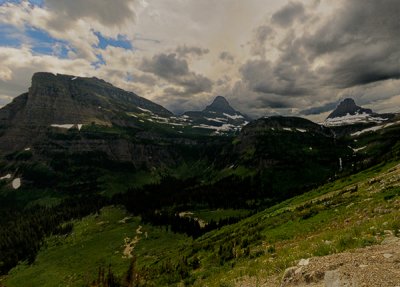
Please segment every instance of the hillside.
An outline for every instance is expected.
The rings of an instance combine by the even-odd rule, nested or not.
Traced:
[[[400,195],[400,165],[396,162],[390,162],[328,184],[267,209],[240,222],[208,233],[198,239],[194,239],[145,225],[138,231],[138,219],[127,217],[124,211],[112,211],[113,217],[106,215],[114,209],[102,210],[100,217],[91,217],[74,223],[74,232],[66,237],[55,236],[48,241],[47,248],[40,252],[35,266],[21,266],[13,270],[5,282],[6,286],[20,286],[21,281],[32,280],[32,286],[40,286],[39,282],[47,282],[51,286],[56,282],[68,282],[73,286],[78,286],[86,280],[96,280],[97,272],[92,271],[88,277],[83,276],[88,270],[95,270],[99,266],[107,267],[110,261],[112,270],[116,276],[132,273],[138,286],[175,286],[180,282],[195,286],[258,286],[279,286],[285,272],[284,286],[301,286],[301,282],[314,282],[313,286],[332,275],[331,271],[342,265],[359,270],[356,278],[367,278],[368,266],[360,267],[368,263],[362,255],[366,252],[376,252],[383,264],[389,264],[386,270],[391,274],[390,281],[363,281],[358,282],[380,282],[381,286],[396,286],[389,283],[398,281],[398,274],[392,272],[397,252],[391,244],[384,248],[374,247],[366,251],[354,250],[354,253],[341,254],[337,257],[307,258],[329,255],[386,242],[399,242],[391,239],[400,233],[399,219]],[[135,244],[133,249],[134,267],[129,267],[129,260],[123,258],[125,236],[134,238],[135,230],[140,239]],[[75,256],[77,252],[90,255],[98,249],[103,250],[98,260],[83,261]],[[304,259],[296,269],[302,269],[302,275],[293,275],[286,269],[298,263],[300,259]],[[58,268],[49,267],[49,263],[65,271],[65,277],[60,277]],[[130,232],[116,231],[127,224],[130,228]],[[328,260],[337,260],[326,267],[316,262],[332,262]],[[110,239],[106,234],[114,235],[117,239]],[[67,266],[73,266],[74,270],[68,271]],[[44,281],[46,277],[56,281]],[[33,274],[44,274],[40,276],[31,277]],[[113,253],[118,255],[111,260]]]
[[[351,98],[346,98],[338,104],[335,110],[333,110],[322,124],[326,126],[335,128],[339,135],[350,126],[353,132],[363,127],[369,127],[387,122],[389,122],[396,115],[392,114],[379,114],[374,112],[370,109],[367,109],[360,106],[356,105],[355,101]],[[344,129],[341,127],[345,127]]]
[[[33,76],[31,89],[0,110],[1,125],[0,148],[0,264],[1,284],[9,287],[22,286],[28,282],[33,286],[251,286],[255,285],[278,286],[286,269],[297,264],[300,259],[336,254],[378,244],[390,235],[397,236],[400,181],[399,121],[396,115],[381,123],[363,123],[331,127],[314,123],[304,118],[275,116],[252,120],[233,108],[225,98],[218,97],[202,111],[174,115],[159,105],[117,88],[100,79],[38,73]],[[321,272],[313,282],[320,285],[329,269],[314,270],[313,262],[323,262],[313,258],[306,272]],[[285,284],[305,281],[306,277],[286,271]]]

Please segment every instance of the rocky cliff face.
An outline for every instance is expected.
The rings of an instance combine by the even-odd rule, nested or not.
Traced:
[[[199,141],[188,138],[174,129],[188,127],[169,125],[168,120],[174,118],[173,114],[161,106],[138,96],[136,94],[119,89],[104,81],[96,78],[82,78],[66,75],[56,75],[48,73],[36,73],[32,79],[32,85],[28,92],[16,98],[9,104],[0,110],[0,155],[6,155],[28,149],[36,155],[50,158],[56,153],[76,154],[96,152],[102,154],[115,161],[129,162],[138,167],[169,166],[179,163],[183,160],[182,149],[201,149],[204,144]],[[162,125],[156,121],[163,121]],[[199,154],[198,150],[193,154]]]
[[[14,99],[12,103],[0,109],[0,129],[1,133],[0,144],[0,151],[7,152],[24,148],[27,145],[43,140],[48,129],[53,126],[73,125],[77,126],[93,124],[108,126],[137,127],[137,123],[126,115],[131,112],[141,112],[145,110],[157,116],[172,116],[171,112],[160,106],[133,93],[122,90],[102,80],[95,78],[83,78],[66,75],[56,75],[49,73],[35,73],[32,78],[32,84],[28,92]]]
[[[133,93],[124,91],[96,78],[82,78],[65,75],[56,75],[49,73],[35,73],[32,78],[32,84],[29,92],[18,97],[9,105],[0,110],[0,120],[3,125],[15,124],[36,125],[34,126],[57,124],[86,124],[94,122],[109,125],[118,120],[116,115],[121,111],[137,111],[141,109],[149,110],[155,114],[163,116],[169,116],[173,114],[161,106],[138,96]]]

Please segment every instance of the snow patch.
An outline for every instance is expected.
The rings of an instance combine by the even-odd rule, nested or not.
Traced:
[[[78,124],[77,126],[79,131],[80,131],[83,126],[83,124]]]
[[[370,132],[374,132],[391,126],[400,124],[399,120],[398,122],[390,123],[384,125],[380,125],[368,128],[351,134],[351,136],[358,136],[365,133]]]
[[[138,118],[138,116],[133,113],[127,113],[127,115],[131,117]]]
[[[245,118],[241,115],[235,114],[236,115],[231,115],[224,113],[223,114],[224,116],[234,120],[241,119]]]
[[[347,125],[359,123],[363,123],[372,122],[381,123],[389,119],[386,119],[381,117],[377,117],[371,116],[372,115],[366,113],[351,115],[348,113],[346,116],[326,119],[325,122],[321,123],[323,125],[329,127]]]
[[[52,124],[51,127],[53,127],[65,129],[70,129],[75,125],[73,124]]]
[[[185,126],[181,123],[169,123],[170,125],[177,126]]]
[[[234,125],[228,124],[223,124],[223,125],[218,127],[216,126],[211,126],[203,124],[199,124],[201,125],[193,126],[193,128],[197,128],[208,129],[214,130],[218,132],[223,131],[230,131],[235,129],[236,127]]]
[[[75,77],[71,79],[73,81],[79,78],[77,77]]]
[[[283,128],[283,130],[288,131],[292,131],[292,129],[290,128]]]
[[[152,119],[156,120],[156,121],[164,123],[168,123],[170,121],[166,118],[162,117],[155,115],[156,116],[152,116]]]
[[[223,123],[226,122],[226,118],[225,121],[222,121],[218,119],[210,118],[205,117],[206,120],[215,122],[219,123]]]
[[[15,188],[15,190],[20,188],[21,186],[21,179],[19,178],[15,178],[12,182],[12,186],[14,190]]]
[[[28,147],[23,150],[25,151],[30,151],[31,149],[32,148]]]
[[[354,151],[352,152],[356,152],[355,153],[365,149],[366,148],[368,147],[366,146],[365,146],[358,148],[352,148],[350,145],[349,148],[350,148]]]
[[[0,180],[9,179],[11,178],[11,174],[8,174],[2,177],[0,177]]]
[[[153,114],[153,112],[147,109],[142,108],[138,107],[137,106],[138,109],[144,112],[148,113]]]
[[[308,130],[297,128],[296,129],[296,130],[302,133],[306,133],[307,131]]]

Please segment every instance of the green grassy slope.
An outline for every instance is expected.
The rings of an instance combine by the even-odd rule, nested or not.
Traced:
[[[47,239],[34,264],[29,266],[23,263],[11,271],[5,283],[8,287],[35,286],[51,287],[56,286],[83,286],[90,283],[97,278],[99,267],[106,268],[110,265],[116,276],[123,277],[129,268],[131,259],[125,248],[125,239],[134,240],[136,236],[141,240],[146,241],[146,243],[134,248],[134,253],[138,252],[137,257],[144,254],[148,248],[157,254],[162,254],[162,249],[171,248],[188,240],[185,236],[166,232],[161,229],[145,226],[139,229],[140,223],[140,218],[132,217],[123,210],[117,207],[106,207],[97,215],[92,215],[74,223],[73,233],[66,237],[62,236],[53,236]]]
[[[279,204],[237,223],[209,233],[195,240],[167,231],[165,227],[159,228],[145,226],[141,229],[140,240],[132,251],[136,258],[136,270],[142,284],[146,286],[175,286],[179,284],[198,286],[234,286],[241,282],[264,283],[268,286],[276,286],[283,271],[299,259],[330,254],[379,243],[389,231],[398,234],[400,227],[400,167],[396,161],[376,166],[360,173],[341,179]],[[96,278],[98,267],[111,265],[114,273],[122,279],[126,273],[131,260],[122,258],[124,237],[135,238],[140,223],[138,218],[132,218],[123,223],[118,222],[127,216],[126,212],[117,207],[104,208],[99,216],[90,216],[75,224],[73,234],[65,238],[53,237],[47,240],[47,247],[40,252],[36,261],[32,266],[21,265],[13,270],[5,282],[5,286],[80,286],[84,283],[89,283]],[[213,212],[203,211],[194,214],[207,220],[213,217]],[[221,216],[224,212],[215,212],[215,216]]]

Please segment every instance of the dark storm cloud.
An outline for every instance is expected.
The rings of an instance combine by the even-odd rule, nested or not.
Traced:
[[[292,107],[289,103],[282,101],[277,100],[273,100],[266,98],[260,98],[259,100],[262,104],[263,106],[274,109],[286,109]]]
[[[178,58],[176,54],[159,54],[150,59],[143,59],[140,68],[143,72],[151,73],[166,80],[171,83],[179,86],[183,89],[179,93],[183,95],[195,94],[203,92],[210,92],[213,85],[212,81],[202,75],[190,71],[187,60]]]
[[[329,17],[322,18],[315,9],[316,5],[306,6],[296,2],[290,2],[272,16],[270,21],[261,25],[256,29],[251,43],[252,54],[260,57],[246,62],[239,68],[244,84],[248,90],[255,93],[258,99],[268,98],[271,94],[277,96],[274,100],[278,105],[260,100],[260,104],[267,108],[279,107],[280,102],[284,103],[283,107],[290,106],[299,108],[303,107],[302,115],[314,115],[334,109],[336,104],[334,100],[339,98],[349,90],[360,97],[367,98],[363,94],[368,94],[368,100],[363,104],[369,104],[375,101],[380,101],[390,98],[392,93],[373,92],[383,90],[371,87],[378,85],[384,85],[389,80],[400,79],[400,2],[396,0],[377,1],[373,0],[353,0],[340,2],[336,9],[331,12]],[[275,49],[276,56],[272,57],[268,53],[270,49]],[[328,98],[331,102],[324,105],[316,105],[312,103],[326,103]],[[274,30],[284,34],[278,35]]]
[[[334,110],[337,107],[338,103],[339,102],[332,102],[321,106],[309,108],[310,109],[306,109],[300,112],[300,114],[305,115],[315,115],[330,111]]]
[[[169,80],[189,74],[189,68],[186,59],[179,59],[176,54],[172,53],[173,54],[159,54],[154,56],[150,59],[144,58],[140,66],[140,70],[147,72],[152,73],[165,79]]]
[[[289,70],[293,68],[289,65],[288,66],[280,65],[275,66],[269,62],[264,60],[254,60],[248,62],[239,69],[245,82],[252,91],[265,94],[274,94],[284,96],[299,96],[308,93],[308,88],[297,82],[302,78],[296,78],[297,72],[294,73]]]
[[[273,24],[276,24],[284,28],[286,28],[292,25],[294,21],[304,16],[305,14],[305,9],[302,3],[296,2],[289,2],[289,3],[279,10],[272,16],[271,20]]]
[[[235,59],[233,55],[230,53],[226,51],[219,53],[219,59],[228,63],[234,63]]]
[[[209,49],[205,49],[200,47],[190,46],[182,45],[184,46],[181,46],[177,47],[176,52],[180,57],[186,57],[189,55],[194,55],[199,57],[209,53]]]
[[[252,54],[260,56],[264,58],[266,53],[266,51],[265,44],[268,39],[272,37],[274,32],[272,28],[268,26],[264,25],[257,27],[254,32],[254,36],[252,44],[251,49]]]
[[[375,1],[371,0],[346,1],[344,7],[338,10],[335,17],[338,21],[328,21],[313,35],[302,39],[304,46],[309,52],[310,59],[328,55],[335,55],[327,79],[330,84],[343,88],[366,84],[389,79],[398,79],[400,75],[400,39],[399,35],[400,27],[400,2],[396,0]]]

